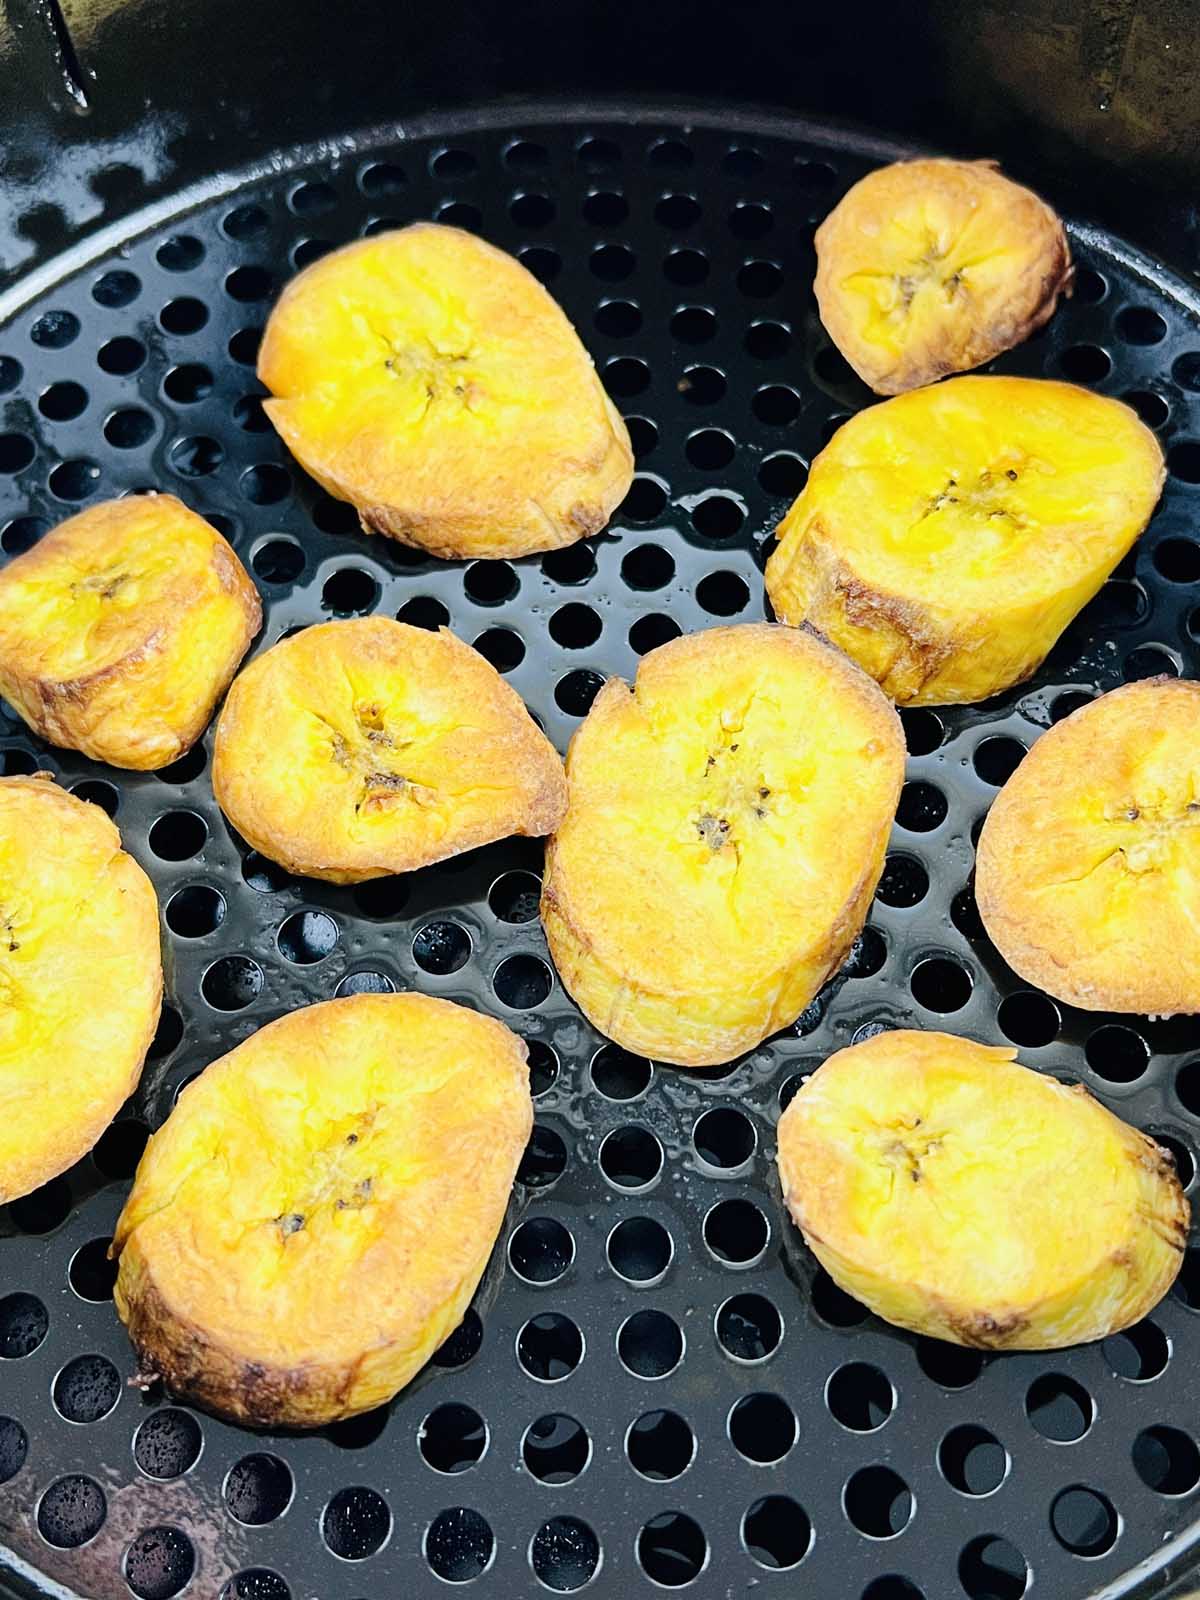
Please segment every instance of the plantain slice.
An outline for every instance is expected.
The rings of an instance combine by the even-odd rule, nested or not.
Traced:
[[[363,528],[445,557],[513,557],[570,544],[601,529],[630,486],[633,464],[629,437],[574,330],[546,290],[515,259],[481,240],[451,227],[420,223],[341,248],[308,267],[287,287],[268,322],[259,357],[258,374],[273,396],[264,409],[293,454],[330,494],[357,507]]]
[[[533,1123],[524,1043],[500,1023],[444,1000],[408,993],[353,996],[300,1009],[265,1027],[212,1065],[183,1092],[173,1113],[148,1144],[112,1241],[119,1263],[114,1299],[146,1372],[161,1376],[172,1393],[241,1423],[312,1427],[376,1407],[401,1389],[457,1325],[474,1293],[502,1223],[517,1166]]]
[[[113,765],[133,769],[156,769],[176,759],[199,738],[262,621],[258,593],[229,544],[212,526],[169,494],[146,494],[99,504],[66,520],[0,572],[0,692],[41,737]]]
[[[1041,736],[994,802],[979,839],[976,898],[988,934],[1007,963],[1025,979],[1080,1009],[1165,1014],[1200,1011],[1200,684],[1169,677],[1131,683],[1078,710]]]
[[[990,1349],[1050,1349],[1103,1338],[1143,1318],[1166,1293],[1180,1268],[1190,1213],[1171,1160],[1154,1142],[1114,1116],[1078,1086],[1070,1088],[1020,1065],[1011,1051],[940,1033],[897,1029],[833,1054],[800,1088],[778,1124],[778,1162],[786,1205],[813,1252],[837,1284],[892,1324],[947,1341]]]
[[[480,655],[445,629],[436,633],[376,616],[316,625],[271,647],[235,680],[217,725],[212,773],[214,794],[225,816],[256,850],[296,873],[346,883],[407,871],[512,834],[542,835],[557,825],[566,804],[566,786],[561,759],[528,714],[519,696]]]
[[[879,875],[903,775],[904,744],[898,719],[874,685],[840,654],[813,635],[767,624],[722,627],[670,642],[642,657],[633,689],[617,678],[607,681],[569,747],[567,816],[548,845],[541,911],[550,950],[567,989],[597,1028],[630,1050],[676,1064],[695,1066],[725,1062],[795,1019],[842,960],[862,927]]]
[[[0,1204],[30,1192],[78,1161],[92,1147],[135,1086],[158,1022],[162,990],[157,901],[149,878],[122,848],[117,830],[99,807],[76,798],[42,774],[0,780]]]
[[[1061,293],[1069,292],[1073,269],[1061,219],[1035,194],[1002,176],[995,161],[960,161],[942,158],[900,162],[877,169],[853,186],[818,228],[815,237],[818,263],[815,290],[822,320],[838,349],[863,380],[878,393],[894,395],[980,365],[1024,340],[1051,317]]]
[[[1127,406],[1071,385],[1036,379],[965,376],[870,407],[845,423],[813,463],[808,482],[776,531],[779,542],[766,567],[766,587],[777,617],[790,624],[809,622],[854,658],[898,703],[931,704],[979,701],[1030,676],[1075,614],[1089,601],[1147,524],[1161,489],[1165,469],[1159,442]]]

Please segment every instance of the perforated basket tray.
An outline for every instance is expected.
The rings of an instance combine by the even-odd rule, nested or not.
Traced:
[[[972,840],[997,786],[1050,721],[1126,677],[1196,670],[1200,560],[1200,329],[1196,293],[1100,231],[1074,226],[1078,287],[1046,331],[995,366],[1077,380],[1129,399],[1165,441],[1171,476],[1149,533],[1027,686],[980,707],[906,713],[910,776],[871,923],[847,966],[797,1026],[724,1070],[682,1073],[625,1056],[584,1023],[553,977],[535,916],[540,845],[505,843],[412,876],[348,890],[294,880],[244,850],[212,805],[205,745],[159,775],[122,774],[38,744],[10,717],[0,727],[4,772],[45,768],[113,813],[161,899],[169,1000],[140,1091],[88,1161],[7,1210],[0,1250],[0,1526],[12,1594],[315,1600],[443,1595],[447,1581],[503,1598],[580,1588],[622,1600],[691,1582],[695,1594],[939,1600],[1163,1594],[1191,1560],[1200,1467],[1200,1256],[1147,1323],[1098,1347],[998,1359],[902,1335],[870,1317],[819,1273],[782,1215],[772,1161],[774,1118],[802,1077],[833,1049],[882,1026],[943,1026],[1019,1046],[1030,1065],[1076,1080],[1169,1145],[1192,1184],[1200,1107],[1194,1023],[1077,1014],[1020,985],[985,940],[971,899]],[[257,649],[318,618],[373,610],[431,627],[447,623],[505,672],[562,748],[606,673],[634,674],[639,654],[682,631],[763,615],[762,563],[772,528],[837,422],[870,399],[823,336],[811,295],[813,222],[887,147],[781,121],[609,111],[523,111],[369,135],[333,153],[306,152],[98,239],[16,291],[0,340],[0,548],[12,556],[80,503],[145,487],[171,487],[228,534],[260,584],[268,615]],[[472,1312],[430,1368],[384,1411],[312,1436],[254,1435],[125,1386],[135,1363],[113,1310],[104,1248],[146,1134],[167,1115],[181,1084],[270,1017],[334,993],[416,986],[502,1016],[530,1040],[538,1120],[511,1215]],[[270,298],[294,268],[360,233],[432,215],[477,230],[523,259],[565,305],[630,422],[640,473],[610,531],[583,546],[517,563],[441,564],[355,532],[352,516],[299,473],[263,419],[252,363]]]

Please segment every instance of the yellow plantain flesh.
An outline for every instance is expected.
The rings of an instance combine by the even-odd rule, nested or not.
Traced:
[[[0,572],[0,692],[42,738],[118,767],[145,770],[167,765],[189,749],[202,733],[262,621],[259,594],[229,544],[213,527],[169,494],[146,494],[99,504],[64,521]]]
[[[79,1161],[95,1143],[134,1088],[157,1027],[162,991],[158,911],[153,885],[137,863],[122,850],[118,831],[100,807],[71,796],[43,774],[0,779],[0,1204],[30,1192]]]
[[[808,622],[850,655],[899,703],[923,705],[980,701],[1028,677],[1140,535],[1155,507],[1164,477],[1162,452],[1156,438],[1124,404],[1071,385],[1039,379],[964,376],[869,407],[846,422],[813,462],[807,484],[780,524],[765,576],[776,617],[794,625]]]
[[[262,854],[297,873],[343,883],[408,871],[512,834],[543,835],[558,823],[566,802],[563,764],[516,693],[481,655],[444,629],[434,633],[380,616],[315,625],[275,644],[236,679],[217,724],[212,771],[214,796],[229,822]]]
[[[1069,1088],[1018,1064],[1015,1052],[940,1033],[897,1029],[833,1054],[800,1088],[778,1125],[778,1162],[786,1205],[813,1253],[838,1285],[881,1317],[900,1327],[954,1343],[1001,1351],[1051,1349],[1104,1338],[1144,1317],[1167,1292],[1180,1268],[1190,1215],[1171,1159],[1153,1141],[1114,1116],[1078,1086]]]
[[[764,623],[719,628],[673,641],[643,656],[634,685],[610,678],[569,746],[567,815],[548,845],[541,912],[550,950],[566,988],[597,1028],[631,1051],[683,1066],[727,1062],[795,1019],[842,961],[863,925],[880,872],[905,766],[899,719],[875,686],[843,656],[812,634]]]
[[[1128,684],[1086,705],[1042,735],[997,797],[982,829],[977,854],[977,900],[987,933],[1014,971],[1058,998],[1083,1009],[1160,1014],[1200,1012],[1200,684],[1161,677]]]
[[[269,318],[258,362],[259,377],[273,395],[263,407],[293,455],[332,495],[357,507],[362,527],[445,558],[512,557],[558,548],[600,531],[628,489],[634,464],[628,435],[572,325],[545,289],[518,261],[487,243],[452,227],[420,223],[345,246],[303,270],[287,287]]]
[[[314,1427],[383,1404],[408,1382],[461,1321],[501,1228],[515,1172],[532,1125],[525,1044],[501,1024],[448,1001],[407,993],[356,996],[301,1008],[258,1031],[190,1084],[144,1154],[114,1235],[112,1253],[120,1259],[114,1300],[140,1358],[143,1374],[160,1376],[172,1393],[243,1424]]]
[[[1052,315],[1060,295],[1069,291],[1073,268],[1061,219],[1036,195],[1005,177],[993,162],[936,158],[900,162],[875,170],[853,186],[818,228],[815,238],[818,263],[815,290],[822,321],[838,349],[869,386],[880,394],[897,394],[983,364],[1026,339]]]

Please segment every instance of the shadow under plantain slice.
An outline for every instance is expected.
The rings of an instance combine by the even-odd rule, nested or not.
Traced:
[[[343,247],[310,266],[289,284],[268,320],[258,365],[259,377],[274,396],[263,407],[293,454],[329,493],[356,506],[363,526],[444,558],[517,556],[558,548],[600,531],[629,488],[634,464],[628,434],[575,331],[551,296],[520,263],[494,246],[452,227],[420,223]]]
[[[778,1124],[778,1160],[785,1203],[813,1252],[837,1284],[890,1323],[949,1342],[989,1349],[1037,1350],[1099,1340],[1141,1319],[1164,1297],[1179,1271],[1188,1234],[1189,1209],[1170,1158],[1153,1141],[1114,1116],[1080,1087],[1070,1088],[1018,1064],[1013,1049],[988,1047],[944,1033],[894,1030],[835,1053],[799,1089]]]
[[[356,996],[299,1009],[267,1026],[202,1072],[147,1147],[115,1232],[111,1253],[120,1257],[115,1302],[145,1369],[161,1376],[173,1393],[241,1423],[314,1427],[373,1408],[402,1389],[458,1324],[476,1288],[502,1223],[514,1176],[532,1125],[525,1044],[501,1024],[454,1003],[408,993]]]
[[[236,678],[217,725],[212,772],[214,795],[225,816],[256,850],[295,873],[346,883],[412,870],[512,834],[541,836],[557,825],[566,804],[563,764],[516,693],[484,658],[445,629],[435,633],[377,616],[315,625],[273,646]]]
[[[191,747],[201,734],[262,621],[259,595],[230,545],[212,526],[169,494],[147,494],[99,504],[64,521],[0,572],[0,692],[41,737],[115,766],[143,770],[166,766]]]
[[[815,291],[823,324],[846,360],[877,393],[896,394],[981,365],[1023,341],[1049,318],[1073,274],[1062,221],[1036,194],[1003,176],[994,162],[937,158],[900,162],[877,169],[852,187],[815,232],[818,263]]]
[[[811,624],[854,658],[899,703],[931,705],[982,700],[1028,677],[1136,540],[1152,514],[1164,480],[1163,452],[1154,436],[1126,405],[1072,385],[1041,379],[975,376],[958,378],[869,407],[846,422],[814,461],[807,484],[776,530],[780,543],[767,562],[765,586],[781,621]]]
[[[1083,707],[1042,735],[994,801],[979,839],[976,890],[978,905],[988,935],[1013,970],[1059,999],[1086,1010],[1164,1014],[1200,1012],[1200,684],[1170,677],[1128,684]]]
[[[719,628],[669,642],[641,659],[634,687],[610,678],[572,741],[567,762],[569,801],[566,818],[548,845],[541,911],[551,954],[568,991],[598,1029],[631,1051],[674,1064],[700,1066],[728,1061],[795,1019],[842,961],[862,926],[879,876],[903,775],[904,744],[898,718],[873,683],[839,653],[811,633],[763,623]]]
[[[138,864],[121,849],[118,831],[102,810],[61,790],[46,776],[0,778],[0,1204],[29,1193],[85,1156],[134,1089],[157,1026],[162,990],[158,911],[153,886]]]

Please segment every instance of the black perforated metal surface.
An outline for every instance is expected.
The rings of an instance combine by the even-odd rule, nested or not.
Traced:
[[[905,713],[910,772],[877,905],[853,958],[799,1025],[728,1068],[686,1073],[627,1057],[584,1023],[553,977],[535,917],[541,845],[508,842],[402,879],[347,890],[294,880],[245,851],[212,805],[205,745],[160,775],[122,774],[39,744],[10,718],[0,724],[4,772],[45,768],[112,812],[162,901],[168,1001],[140,1092],[91,1159],[7,1211],[0,1250],[0,1530],[14,1594],[322,1600],[441,1596],[448,1580],[503,1599],[578,1589],[623,1600],[691,1582],[697,1596],[810,1595],[825,1600],[1075,1600],[1088,1595],[1161,1595],[1187,1564],[1200,1472],[1200,1253],[1190,1254],[1177,1291],[1139,1328],[1093,1348],[996,1359],[906,1336],[869,1317],[816,1270],[781,1211],[771,1155],[778,1108],[827,1053],[878,1026],[942,1026],[1020,1047],[1028,1064],[1082,1081],[1116,1111],[1169,1144],[1191,1186],[1200,1138],[1200,1053],[1195,1022],[1084,1015],[1027,990],[982,935],[971,895],[972,841],[999,783],[1049,722],[1125,678],[1200,666],[1200,319],[1196,294],[1098,233],[1076,229],[1077,293],[1042,334],[995,366],[1074,379],[1131,400],[1166,445],[1171,476],[1151,529],[1031,683],[982,707]],[[660,115],[615,113],[455,125],[371,139],[180,204],[38,290],[0,330],[0,549],[12,556],[82,503],[144,487],[171,488],[228,534],[262,589],[268,619],[257,649],[316,619],[372,611],[456,630],[503,670],[562,748],[606,672],[632,676],[639,654],[679,632],[763,615],[761,567],[771,530],[838,420],[870,399],[822,334],[811,295],[813,223],[884,148],[748,117],[684,128]],[[205,1063],[284,1010],[356,988],[419,987],[498,1014],[530,1039],[538,1123],[503,1239],[464,1327],[426,1372],[383,1412],[307,1437],[254,1435],[125,1386],[135,1364],[113,1309],[104,1248],[146,1133]],[[631,425],[639,477],[610,531],[582,546],[514,563],[441,564],[359,533],[289,460],[262,416],[252,362],[270,299],[295,267],[359,233],[433,215],[479,231],[522,258],[565,305]]]

